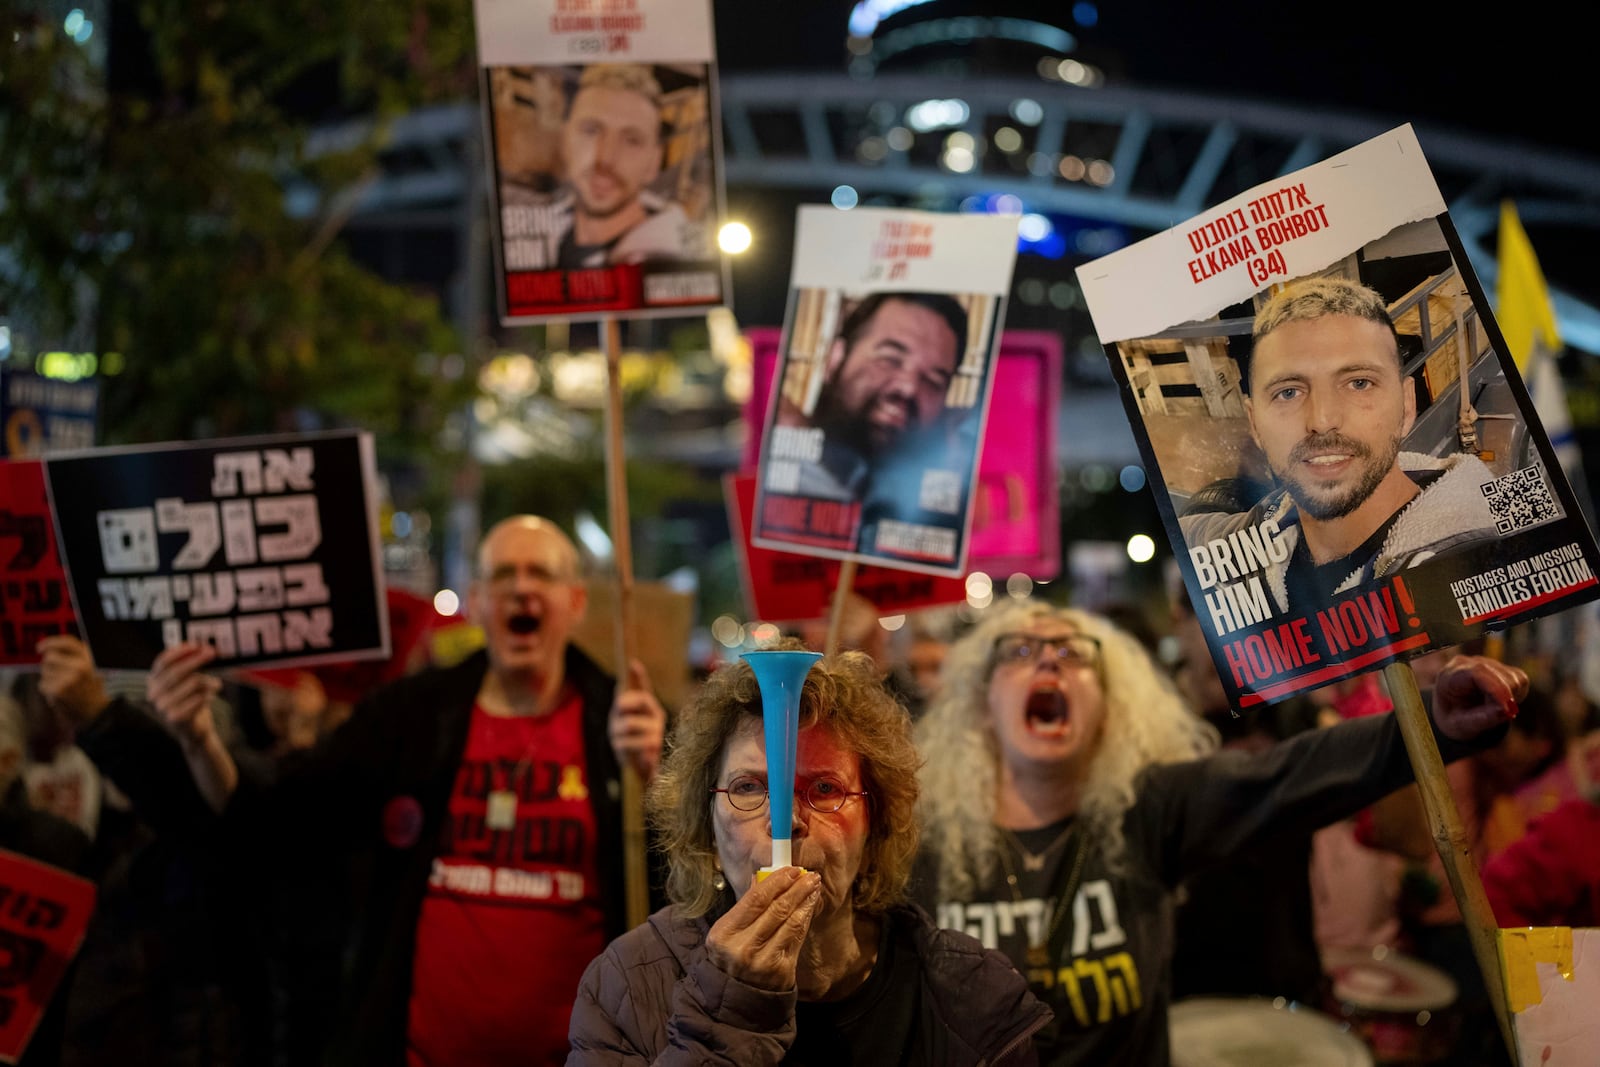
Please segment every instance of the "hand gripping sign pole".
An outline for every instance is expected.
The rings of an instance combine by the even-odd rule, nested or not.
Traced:
[[[767,782],[772,843],[771,865],[758,871],[758,880],[783,867],[792,865],[792,836],[799,710],[804,681],[812,665],[823,657],[819,653],[796,650],[764,650],[745,653],[743,657],[755,674],[761,697],[767,764]]]
[[[606,459],[609,522],[614,549],[616,594],[615,669],[619,687],[628,685],[632,677],[634,589],[624,447],[620,365],[620,324],[616,318],[607,317],[602,326],[608,373]],[[630,928],[643,923],[649,914],[648,882],[642,784],[636,770],[624,760],[621,770],[626,921]]]
[[[1498,927],[1470,851],[1469,839],[1449,786],[1441,756],[1413,672],[1408,664],[1392,663],[1383,671],[1435,844],[1460,911],[1502,1035],[1513,1063],[1518,1063],[1517,1047],[1506,997],[1504,966],[1498,945]]]

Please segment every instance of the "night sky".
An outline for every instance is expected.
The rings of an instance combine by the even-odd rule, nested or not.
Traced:
[[[914,18],[977,14],[1031,17],[1068,29],[1080,39],[1078,57],[1105,68],[1110,85],[1207,93],[1426,126],[1428,130],[1491,138],[1513,151],[1519,145],[1574,154],[1600,165],[1600,128],[1594,120],[1596,47],[1571,16],[1545,15],[1540,4],[1508,5],[1501,17],[1470,18],[1463,7],[1399,0],[1316,4],[1238,0],[1219,6],[1172,0],[1098,0],[1096,25],[1087,28],[1072,22],[1073,0],[932,0],[885,22],[885,30]],[[853,0],[714,0],[719,62],[727,72],[789,70],[846,71],[846,30]],[[1600,273],[1591,268],[1597,231],[1576,226],[1529,228],[1551,284],[1600,305]]]
[[[1113,56],[1122,66],[1120,85],[1188,89],[1388,117],[1403,121],[1426,119],[1460,130],[1574,150],[1600,159],[1600,135],[1593,120],[1595,47],[1571,16],[1541,18],[1538,4],[1508,5],[1502,18],[1469,18],[1464,7],[1411,2],[1315,4],[1237,0],[1221,6],[1171,0],[1099,0],[1097,25],[1085,29],[1070,22],[1071,0],[991,0],[985,3],[935,0],[886,24],[892,25],[913,15],[1004,14],[1036,18],[1073,30],[1081,40],[1082,55]],[[719,61],[726,70],[818,69],[843,71],[850,0],[715,0]]]

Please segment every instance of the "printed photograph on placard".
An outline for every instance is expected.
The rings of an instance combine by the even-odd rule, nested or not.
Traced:
[[[748,616],[753,619],[784,622],[797,622],[827,618],[834,601],[842,565],[838,560],[761,548],[749,542],[756,495],[755,475],[726,474],[723,479],[724,494]],[[962,579],[865,564],[856,569],[851,592],[874,607],[878,615],[888,615],[965,601],[966,589]]]
[[[1015,217],[945,215],[863,208],[848,213],[809,207],[800,210],[789,307],[759,458],[754,543],[766,547],[953,574],[966,563],[975,485],[1007,288],[1015,253]]]
[[[1061,396],[1062,353],[1060,336],[1050,331],[1001,330],[990,387],[990,408],[1005,412],[1005,417],[986,420],[973,499],[968,567],[1008,575],[1020,571],[1037,580],[1051,580],[1060,574],[1061,546],[1055,472],[1057,428]],[[756,327],[743,331],[751,346],[752,389],[743,410],[747,426],[765,426],[783,334],[779,328]],[[753,434],[747,443],[741,468],[754,473],[759,463],[761,439]]]
[[[795,312],[760,470],[764,504],[756,525],[762,537],[871,556],[949,565],[961,558],[968,491],[975,467],[989,363],[993,317],[999,301],[994,295],[915,292],[854,293],[834,289],[802,289],[795,292]]]
[[[388,656],[389,632],[375,518],[376,478],[372,437],[364,433],[344,432],[101,449],[45,458],[50,503],[79,626],[98,667],[145,670],[161,650],[184,641],[209,644],[217,650],[217,665],[326,663]]]
[[[725,269],[716,241],[721,212],[716,91],[709,14],[704,0],[660,0],[631,4],[626,12],[609,4],[533,2],[517,7],[479,0],[480,59],[491,162],[502,318],[506,323],[585,313],[672,314],[719,305],[725,300]]]
[[[1240,196],[1162,235],[1079,269],[1089,306],[1118,379],[1193,605],[1224,683],[1240,706],[1277,700],[1392,661],[1453,644],[1515,619],[1573,606],[1596,595],[1596,549],[1409,128],[1402,129]]]

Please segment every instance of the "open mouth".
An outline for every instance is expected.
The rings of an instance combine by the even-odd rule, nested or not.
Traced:
[[[1314,470],[1336,468],[1353,460],[1364,459],[1369,452],[1361,443],[1334,432],[1307,436],[1291,450],[1290,459]]]
[[[884,429],[895,430],[904,429],[911,420],[911,412],[906,404],[888,400],[880,400],[873,410],[870,421],[876,426]]]
[[[530,614],[520,613],[510,617],[507,621],[507,627],[511,633],[521,636],[529,635],[537,632],[540,628],[542,621],[540,617]]]
[[[591,194],[598,197],[606,197],[615,195],[621,187],[620,179],[614,174],[607,170],[596,168],[591,170],[585,175],[588,185],[588,189]]]
[[[1029,693],[1025,709],[1025,718],[1028,729],[1035,735],[1045,737],[1059,737],[1065,735],[1070,727],[1070,708],[1064,695],[1057,688],[1036,688]]]

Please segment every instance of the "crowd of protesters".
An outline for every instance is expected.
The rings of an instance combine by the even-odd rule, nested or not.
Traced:
[[[669,720],[638,663],[619,686],[572,641],[588,602],[578,550],[554,523],[524,515],[496,524],[482,540],[467,608],[485,647],[460,662],[426,667],[348,707],[331,707],[309,674],[275,689],[209,670],[209,647],[169,647],[138,685],[104,679],[79,640],[46,638],[39,670],[15,674],[0,705],[0,846],[94,879],[100,898],[85,942],[30,1046],[28,1064],[475,1064],[818,1061],[902,1050],[904,1062],[1168,1063],[1166,1012],[1175,997],[1255,994],[1327,1009],[1335,998],[1322,955],[1337,927],[1424,957],[1459,917],[1418,834],[1407,759],[1381,687],[1369,676],[1242,719],[1225,702],[1178,609],[1171,625],[1149,628],[1032,600],[996,607],[967,624],[948,611],[892,640],[874,625],[809,681],[794,826],[803,873],[758,880],[745,866],[768,839],[760,702],[744,666],[727,664]],[[1444,657],[1428,684],[1434,725],[1503,921],[1591,922],[1599,770],[1593,705],[1541,658],[1523,670],[1482,654]],[[627,766],[649,785],[657,917],[629,934],[623,916],[621,774]],[[1346,879],[1367,878],[1376,915],[1350,916],[1359,892],[1318,893],[1328,850],[1374,862],[1338,864]],[[1243,954],[1212,947],[1219,936],[1255,946]]]

